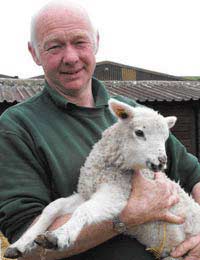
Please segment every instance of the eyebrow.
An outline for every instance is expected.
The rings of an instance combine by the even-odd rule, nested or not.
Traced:
[[[63,35],[59,35],[61,34],[57,35],[49,35],[43,40],[42,44],[43,48],[47,47],[48,45],[49,44],[55,42],[59,42],[63,40],[61,39],[64,39]]]
[[[61,40],[57,37],[50,37],[43,42],[43,46],[44,48],[48,46],[48,44],[55,42],[59,42]]]
[[[43,47],[45,48],[49,45],[48,44],[56,42],[57,44],[57,42],[61,42],[62,40],[65,41],[65,36],[61,34],[62,35],[58,34],[60,35],[51,35],[47,36],[47,37],[43,43]],[[73,33],[68,36],[69,38],[73,38],[74,40],[81,39],[86,39],[91,40],[92,36],[91,38],[90,35],[84,32],[79,32],[77,33]]]

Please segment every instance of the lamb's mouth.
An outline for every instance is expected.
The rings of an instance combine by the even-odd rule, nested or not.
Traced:
[[[160,164],[155,164],[153,163],[149,160],[147,160],[146,164],[147,168],[154,172],[157,172],[162,171],[166,168],[166,164],[158,163]]]

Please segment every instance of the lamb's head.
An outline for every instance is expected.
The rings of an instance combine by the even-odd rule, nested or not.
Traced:
[[[136,107],[132,107],[124,103],[118,101],[114,99],[110,99],[109,103],[109,107],[111,111],[118,119],[118,130],[120,133],[121,142],[119,147],[120,151],[124,158],[124,162],[127,168],[137,169],[148,168],[153,171],[161,171],[166,168],[167,160],[165,145],[165,143],[169,135],[169,129],[175,124],[176,120],[176,116],[165,117],[161,115],[157,112],[149,108],[144,107],[140,106]]]

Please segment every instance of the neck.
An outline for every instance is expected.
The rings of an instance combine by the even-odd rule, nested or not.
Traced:
[[[94,99],[91,91],[90,93],[82,92],[84,93],[79,94],[81,95],[75,96],[69,96],[65,95],[66,99],[68,99],[69,102],[74,104],[78,106],[85,107],[94,107]]]
[[[78,106],[87,107],[94,107],[94,100],[92,91],[92,87],[91,80],[90,81],[84,88],[84,85],[81,89],[77,90],[70,90],[66,89],[64,92],[63,89],[58,87],[59,86],[54,87],[59,94],[60,94],[69,101],[69,102]],[[50,83],[49,85],[51,85]]]

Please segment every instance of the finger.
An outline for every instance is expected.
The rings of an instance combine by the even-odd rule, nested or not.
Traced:
[[[196,239],[197,241],[195,242],[199,243],[191,250],[190,250],[186,258],[183,259],[190,260],[199,260],[200,258],[200,243],[198,241],[199,239],[198,238]]]
[[[134,176],[136,176],[141,175],[141,171],[137,169],[138,170],[134,170]]]
[[[148,179],[144,177],[141,171],[139,170],[135,170],[133,176],[132,180],[132,184],[135,182],[140,183],[138,182],[148,181]]]
[[[188,256],[183,259],[185,260],[199,260],[200,258],[200,256]]]
[[[178,194],[179,190],[179,185],[177,184],[178,183],[172,182],[172,190],[173,194],[179,195]]]
[[[176,183],[173,181],[167,178],[165,175],[163,178],[161,174],[160,176],[162,177],[157,177],[157,180],[158,182],[164,184],[162,185],[166,185],[164,187],[165,191],[169,193],[171,195],[177,196],[178,198],[178,189],[177,185],[178,187],[177,183]]]
[[[185,220],[184,217],[175,215],[170,212],[168,212],[164,215],[163,220],[170,223],[179,224],[183,224]]]
[[[179,202],[180,199],[178,195],[177,194],[173,194],[172,196],[171,194],[168,200],[167,206],[168,208],[171,207]]]
[[[178,246],[171,252],[171,256],[176,257],[180,257],[186,254],[189,250],[193,248],[199,243],[200,243],[200,236],[196,235],[198,236],[193,236],[190,238],[186,240]]]

